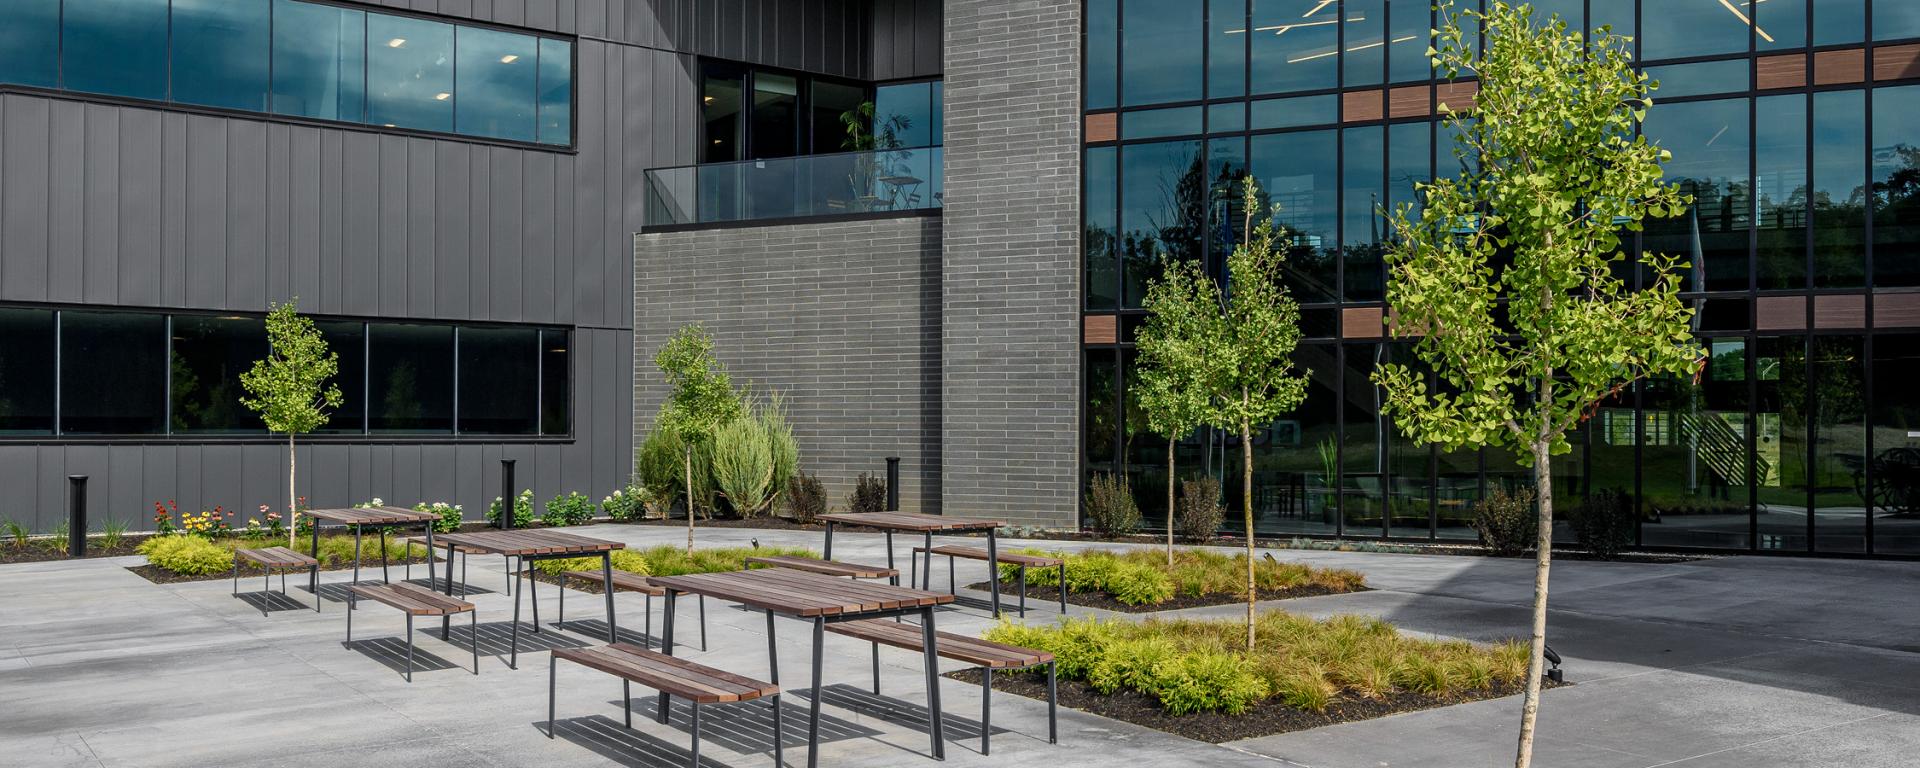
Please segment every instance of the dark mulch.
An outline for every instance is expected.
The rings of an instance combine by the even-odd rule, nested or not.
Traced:
[[[66,540],[34,539],[24,544],[17,544],[10,541],[0,546],[0,564],[43,562],[69,559]],[[122,537],[118,545],[111,549],[106,548],[98,537],[89,539],[85,555],[86,559],[132,555],[140,542],[149,537],[145,535],[128,535]]]
[[[1070,591],[1067,602],[1074,605],[1128,613],[1146,613],[1221,605],[1244,603],[1244,597],[1234,593],[1218,593],[1195,596],[1178,595],[1165,602],[1135,606],[1123,603],[1106,592]],[[1311,584],[1277,591],[1261,592],[1259,596],[1262,601],[1318,596],[1371,590],[1363,586],[1353,589],[1341,589],[1315,584]],[[1037,605],[1058,604],[1059,590],[1053,586],[1040,587],[1029,584],[1027,591],[1030,609]],[[1017,581],[1002,580],[1002,600],[1017,593]],[[966,586],[969,590],[986,591],[991,587],[986,581]]]
[[[1500,683],[1488,690],[1435,695],[1401,692],[1379,699],[1367,699],[1344,693],[1334,698],[1325,712],[1318,713],[1286,706],[1273,698],[1252,706],[1240,716],[1213,712],[1170,716],[1154,696],[1123,688],[1112,694],[1101,694],[1083,681],[1060,679],[1057,684],[1059,705],[1213,744],[1314,728],[1340,723],[1372,719],[1388,715],[1502,697],[1524,692],[1519,682]],[[1044,701],[1046,697],[1045,673],[997,674],[993,689]],[[948,673],[946,677],[978,686],[981,677],[977,668]],[[1542,681],[1547,688],[1560,687],[1549,681]]]
[[[824,523],[798,523],[788,518],[772,517],[760,517],[756,518],[720,518],[695,520],[696,528],[791,530],[824,531]],[[612,524],[685,527],[686,521],[684,516],[676,519],[666,519],[652,518],[640,520],[620,521],[612,521]]]

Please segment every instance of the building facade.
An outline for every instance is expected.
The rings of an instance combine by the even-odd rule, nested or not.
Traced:
[[[1126,396],[1145,286],[1165,254],[1221,270],[1238,237],[1240,182],[1257,179],[1290,234],[1289,286],[1304,308],[1300,366],[1313,371],[1307,403],[1254,435],[1258,533],[1420,541],[1472,539],[1471,510],[1489,490],[1528,482],[1513,455],[1441,451],[1405,440],[1382,414],[1368,372],[1411,351],[1383,337],[1382,207],[1417,202],[1414,184],[1460,167],[1438,105],[1471,105],[1474,83],[1435,81],[1423,55],[1434,12],[1426,0],[389,0],[19,0],[0,9],[0,485],[27,502],[0,514],[52,526],[67,473],[95,476],[114,514],[138,523],[152,501],[249,508],[284,496],[281,446],[231,403],[232,376],[263,347],[259,318],[271,302],[298,299],[342,350],[348,406],[300,452],[313,502],[452,500],[477,509],[497,491],[498,458],[514,458],[539,498],[576,489],[597,497],[626,482],[666,389],[650,359],[668,334],[691,321],[706,324],[737,379],[785,398],[807,465],[840,500],[858,475],[901,457],[903,507],[1050,527],[1077,526],[1084,484],[1098,473],[1126,473],[1149,520],[1164,516],[1166,443],[1140,427]],[[1645,382],[1596,412],[1557,467],[1563,498],[1617,489],[1638,508],[1642,546],[1744,552],[1920,557],[1920,401],[1902,386],[1920,367],[1920,237],[1913,225],[1920,134],[1920,5],[1892,0],[1537,0],[1536,15],[1630,34],[1635,58],[1662,87],[1644,132],[1676,155],[1667,172],[1696,200],[1685,216],[1651,224],[1628,247],[1688,256],[1686,295],[1711,362],[1698,380]],[[1238,438],[1203,432],[1179,443],[1180,472],[1215,474],[1239,504]]]

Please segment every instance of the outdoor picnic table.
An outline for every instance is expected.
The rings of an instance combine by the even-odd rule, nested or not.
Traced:
[[[567,559],[598,556],[602,562],[603,584],[612,583],[611,551],[626,548],[624,543],[591,538],[557,531],[536,530],[506,530],[445,534],[438,539],[446,548],[450,563],[456,546],[468,547],[470,551],[519,558],[523,567],[516,570],[515,578],[520,580],[536,561],[548,559]],[[520,599],[527,586],[522,584],[514,590],[514,614],[511,632],[510,668],[517,668],[517,644],[520,622]],[[605,589],[605,599],[608,642],[617,642],[614,603],[614,589]],[[534,623],[533,632],[539,633],[537,594],[533,601]],[[452,581],[450,573],[445,590],[448,595],[452,594]]]
[[[406,525],[421,525],[431,554],[434,538],[433,525],[440,520],[439,514],[392,506],[306,510],[305,514],[313,519],[310,556],[318,558],[318,544],[320,532],[320,521],[326,521],[342,526],[352,526],[355,538],[353,583],[359,583],[362,528],[366,526],[384,527]],[[382,570],[383,582],[389,582],[384,532],[382,536]],[[309,578],[317,600],[318,590],[317,572]],[[429,585],[434,581],[434,564],[428,557]],[[451,583],[451,566],[447,575]]]
[[[874,582],[866,582],[783,568],[762,569],[651,578],[652,584],[666,589],[666,614],[663,641],[667,654],[674,653],[674,601],[679,592],[707,596],[766,611],[770,683],[779,684],[775,615],[811,621],[813,642],[807,766],[817,767],[824,635],[826,624],[917,614],[921,616],[929,715],[929,731],[934,758],[944,759],[943,732],[939,691],[934,607],[954,601],[951,595]],[[666,723],[669,715],[668,697],[662,693],[657,708],[659,722]],[[780,694],[773,695],[773,709],[776,740],[779,732]]]
[[[998,576],[997,528],[1004,526],[1003,521],[902,512],[878,512],[874,513],[840,513],[820,515],[818,519],[826,522],[823,559],[832,560],[833,531],[836,524],[865,526],[884,530],[886,536],[889,568],[894,568],[893,531],[923,533],[926,549],[932,549],[932,537],[935,532],[946,533],[986,531],[993,617],[1000,617],[1000,598]],[[928,567],[922,570],[920,590],[931,590],[931,556],[928,557]],[[898,584],[897,574],[892,583]]]

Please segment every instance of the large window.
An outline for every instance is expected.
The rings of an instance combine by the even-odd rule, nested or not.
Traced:
[[[789,72],[762,70],[731,61],[709,60],[701,64],[701,120],[703,128],[700,157],[702,164],[893,148],[915,148],[939,145],[938,112],[929,113],[929,92],[937,94],[937,83],[924,82],[871,89],[863,84]],[[871,116],[861,109],[870,101],[874,104]]]
[[[51,435],[123,437],[180,436],[259,436],[267,433],[258,416],[239,402],[245,394],[239,379],[269,352],[264,320],[256,315],[161,314],[0,307],[0,437]],[[340,362],[332,382],[343,397],[318,435],[477,436],[564,436],[572,434],[571,335],[566,329],[414,323],[406,324],[317,319],[314,324]]]
[[[557,145],[572,143],[572,44],[567,40],[299,0],[8,0],[0,5],[0,82],[130,98]]]

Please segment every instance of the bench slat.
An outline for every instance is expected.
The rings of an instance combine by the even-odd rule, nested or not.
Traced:
[[[1057,567],[1063,563],[1063,558],[1031,555],[1019,553],[1001,552],[996,555],[999,563],[1021,565],[1029,567]],[[943,555],[972,560],[989,560],[989,552],[983,548],[952,545],[932,547],[931,552],[936,555]],[[930,551],[924,547],[914,547],[913,552],[918,554]]]
[[[653,585],[646,576],[616,569],[612,572],[615,588],[620,591],[640,592],[654,596],[664,595],[665,589]],[[604,585],[604,579],[601,571],[567,571],[562,574],[563,579],[577,579]]]
[[[260,549],[239,549],[234,552],[235,556],[270,568],[283,568],[310,567],[318,564],[315,559],[306,555],[284,547],[272,547]]]
[[[948,632],[936,632],[939,656],[975,665],[997,669],[1025,667],[1048,663],[1054,658],[1050,652],[1018,647]],[[880,620],[866,620],[828,625],[827,631],[893,647],[916,651],[924,651],[922,630],[914,625]]]
[[[610,645],[586,648],[562,648],[552,651],[554,656],[702,704],[748,701],[780,692],[778,686],[624,643],[615,643]]]
[[[414,615],[447,615],[475,610],[473,604],[435,593],[407,582],[379,585],[352,585],[348,588],[357,596],[373,600]]]
[[[898,575],[897,569],[791,556],[746,557],[745,563],[781,567],[833,576],[844,576],[856,578],[884,578]]]

